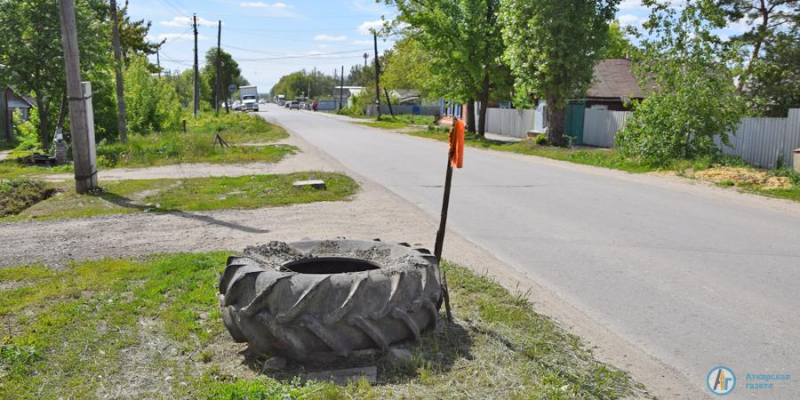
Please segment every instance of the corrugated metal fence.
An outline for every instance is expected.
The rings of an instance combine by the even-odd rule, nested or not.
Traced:
[[[616,133],[623,128],[627,119],[632,114],[631,112],[613,111],[590,109],[586,109],[584,119],[583,144],[587,145],[610,148],[614,147]]]
[[[749,163],[766,168],[774,168],[781,164],[785,166],[793,166],[793,151],[800,147],[800,109],[793,109],[789,111],[788,118],[743,118],[735,134],[730,136],[730,147],[722,145],[720,140],[717,141],[724,153],[740,157]]]
[[[776,168],[780,162],[785,166],[793,166],[793,151],[800,147],[800,109],[793,109],[789,111],[788,118],[743,118],[735,133],[730,136],[730,146],[724,146],[718,138],[717,143],[725,154],[741,157],[745,161],[754,165],[766,168]],[[627,119],[633,113],[612,111],[587,109],[585,115],[583,144],[601,147],[614,147],[616,133],[623,128]]]
[[[488,108],[486,120],[486,131],[502,135],[524,138],[527,137],[527,132],[534,129],[535,110],[506,109]],[[476,118],[479,118],[479,113],[476,112]]]

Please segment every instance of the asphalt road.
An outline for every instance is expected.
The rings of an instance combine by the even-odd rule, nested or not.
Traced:
[[[800,398],[800,205],[652,176],[637,175],[467,148],[464,169],[455,171],[449,226],[551,290],[576,308],[657,359],[685,374],[687,384],[705,392],[706,378],[713,366],[728,366],[738,378],[736,391],[728,398]],[[386,187],[436,217],[440,211],[446,152],[445,144],[356,125],[329,116],[268,106],[263,116],[276,121],[343,163],[347,168]],[[747,374],[791,374],[790,382],[774,382],[771,390],[747,390],[747,378]]]

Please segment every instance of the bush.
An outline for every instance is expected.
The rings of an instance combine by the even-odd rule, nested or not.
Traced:
[[[125,72],[125,83],[126,87],[125,96],[127,107],[127,119],[129,130],[136,133],[147,133],[159,131],[177,130],[180,126],[182,109],[178,95],[174,87],[165,80],[154,77],[149,71],[147,60],[143,57],[134,57]]]
[[[22,116],[19,112],[15,112],[13,117],[15,132],[15,139],[17,143],[16,151],[41,151],[41,146],[38,129],[39,121],[39,114],[37,108],[31,108],[29,115],[29,119],[26,121],[22,120]]]
[[[546,145],[548,141],[547,138],[548,137],[544,134],[538,134],[533,138],[533,142],[537,145]]]

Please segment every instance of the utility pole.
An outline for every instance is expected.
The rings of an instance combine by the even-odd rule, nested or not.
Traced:
[[[340,80],[341,78],[340,93],[340,98],[339,109],[341,110],[343,107],[343,100],[344,80],[344,66],[342,66],[341,69],[341,75]]]
[[[378,55],[377,44],[377,33],[373,31],[374,38],[375,68],[376,100],[377,116],[377,120],[381,120],[380,97],[380,87],[379,83],[380,67]]]
[[[110,0],[110,5],[112,28],[112,42],[115,61],[116,89],[118,112],[118,126],[120,141],[127,144],[126,101],[125,103],[123,76],[123,63],[121,55],[119,29],[118,12],[116,4],[116,0]]]
[[[199,80],[198,53],[198,40],[197,19],[196,14],[193,14],[193,21],[194,43],[194,75],[193,106],[194,104],[193,110],[194,116],[197,117],[199,113],[200,105]]]
[[[215,99],[215,110],[218,114],[220,110],[220,96],[225,89],[221,86],[222,79],[221,78],[221,19],[218,23],[218,42],[216,58],[216,66]]]
[[[95,146],[94,148],[93,119],[91,105],[91,86],[89,82],[82,84],[80,66],[75,10],[73,0],[60,0],[60,14],[63,48],[65,63],[67,89],[70,117],[70,128],[72,137],[76,192],[81,194],[98,189]]]
[[[158,47],[156,47],[157,63],[158,73],[158,77],[160,80],[161,76],[160,57],[160,49],[161,45],[160,43]]]

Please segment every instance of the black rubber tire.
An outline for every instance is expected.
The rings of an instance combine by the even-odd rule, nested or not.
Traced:
[[[421,331],[436,325],[442,293],[437,259],[426,249],[409,247],[407,243],[392,244],[375,241],[338,240],[333,241],[307,241],[292,243],[269,243],[270,257],[264,257],[256,251],[246,250],[244,256],[230,257],[219,283],[219,299],[222,318],[232,337],[239,342],[247,342],[256,353],[277,353],[292,359],[304,360],[318,353],[334,353],[343,357],[356,350],[374,348],[385,350],[390,344],[409,339],[418,339]],[[371,261],[386,260],[378,269],[356,272],[324,274],[305,274],[281,270],[286,263],[315,258],[343,256]]]

